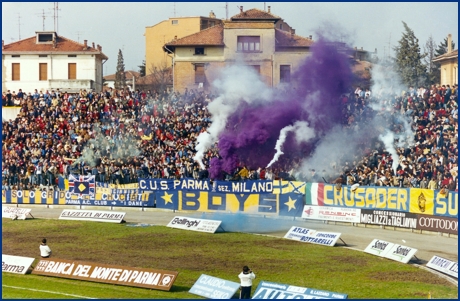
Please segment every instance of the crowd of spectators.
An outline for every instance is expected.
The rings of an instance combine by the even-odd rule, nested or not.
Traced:
[[[210,125],[211,118],[206,105],[217,96],[201,91],[169,92],[116,90],[111,88],[100,93],[82,90],[78,93],[68,93],[57,90],[29,93],[8,91],[2,95],[3,106],[21,106],[20,112],[16,119],[2,122],[2,189],[22,189],[57,188],[58,178],[74,174],[93,174],[99,182],[123,184],[134,183],[140,178],[165,178],[172,179],[185,177],[199,179],[209,178],[208,170],[202,170],[194,160],[196,137]],[[382,112],[388,120],[397,112],[411,119],[411,127],[415,134],[413,145],[397,149],[399,161],[396,174],[392,168],[393,159],[384,147],[376,141],[373,148],[366,147],[364,157],[356,156],[354,162],[341,162],[337,169],[338,179],[325,179],[319,170],[306,180],[318,182],[327,181],[345,185],[357,184],[379,186],[413,187],[457,190],[458,132],[458,87],[434,85],[430,87],[409,88],[401,94],[385,97],[378,91],[363,90],[359,87],[343,97],[345,127],[353,127],[370,117],[368,107],[374,102],[379,102],[392,109]],[[244,179],[294,179],[293,174],[284,170],[259,168],[253,169],[242,166],[227,176],[227,180]],[[218,156],[218,150],[216,145],[204,155],[203,163],[208,167],[211,158]],[[95,162],[86,159],[89,154]]]

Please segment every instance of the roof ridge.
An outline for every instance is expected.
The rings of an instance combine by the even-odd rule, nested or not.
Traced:
[[[296,37],[300,37],[299,38],[313,41],[313,40],[306,37],[301,36],[294,33],[294,34],[290,32],[285,31],[277,28],[275,28],[275,30],[287,35],[292,35]]]
[[[9,46],[16,43],[22,42],[29,39],[35,38],[37,36],[32,36],[28,38],[27,38],[12,42],[8,44],[3,45],[5,46]]]
[[[182,40],[186,38],[189,38],[195,35],[202,34],[202,33],[211,29],[214,29],[216,27],[223,27],[223,23],[220,23],[215,25],[199,31],[183,37],[175,40],[170,41],[169,43],[174,42],[176,42]],[[166,44],[168,44],[167,42]]]

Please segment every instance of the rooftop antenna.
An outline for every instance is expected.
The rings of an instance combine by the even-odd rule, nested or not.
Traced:
[[[176,16],[176,2],[174,2],[174,12],[173,13],[175,18]]]
[[[390,46],[388,46],[389,50],[388,57],[392,56],[391,55],[391,31],[390,34],[388,45]]]
[[[228,20],[228,3],[227,1],[225,6],[226,12],[226,20]]]
[[[78,31],[76,32],[77,36],[77,40],[79,44],[79,42],[80,34],[84,32],[81,31]]]
[[[58,2],[54,2],[53,5],[53,11],[54,27],[54,31],[57,32],[58,28],[57,29],[58,23],[58,12],[60,9],[58,7]]]
[[[264,2],[264,11],[266,11],[266,2]]]
[[[42,17],[42,23],[43,31],[45,31],[45,22],[46,16],[44,12],[44,9],[42,10],[43,12],[40,14],[35,14]]]
[[[21,17],[19,13],[18,14],[18,26],[19,36],[19,40],[21,40],[20,28],[21,22],[20,24],[20,19]]]

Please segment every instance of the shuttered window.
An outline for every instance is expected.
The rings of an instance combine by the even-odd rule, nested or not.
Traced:
[[[12,63],[12,80],[15,81],[20,81],[20,63]]]
[[[237,39],[237,51],[244,52],[260,52],[260,36],[238,36]]]
[[[205,83],[205,73],[204,64],[195,64],[195,83]]]
[[[40,81],[44,81],[48,80],[47,73],[47,63],[39,63],[39,79]]]
[[[290,82],[290,78],[291,72],[290,65],[280,65],[280,82],[284,83],[288,83]]]
[[[76,63],[68,63],[68,79],[74,80],[72,79],[77,79],[76,72]]]

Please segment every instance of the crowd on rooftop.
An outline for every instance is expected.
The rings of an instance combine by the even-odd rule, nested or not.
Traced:
[[[2,96],[2,106],[21,106],[17,119],[2,121],[2,189],[37,189],[45,187],[57,189],[58,177],[68,177],[69,173],[95,175],[98,182],[124,184],[137,182],[137,178],[187,178],[204,179],[209,177],[209,172],[200,168],[194,160],[196,137],[210,125],[211,117],[206,106],[217,96],[203,91],[187,91],[183,93],[164,91],[140,91],[118,90],[110,88],[102,92],[81,90],[78,94],[62,91],[4,92]],[[430,87],[412,88],[385,98],[379,91],[358,88],[343,96],[345,127],[352,127],[372,117],[367,108],[375,101],[384,102],[389,109],[382,113],[390,122],[392,114],[399,113],[411,119],[411,127],[414,134],[414,145],[398,148],[399,164],[395,173],[392,167],[393,158],[382,145],[364,149],[365,157],[356,156],[354,162],[341,162],[337,169],[337,177],[325,179],[318,170],[307,176],[306,181],[320,182],[327,181],[343,185],[362,185],[408,187],[457,190],[458,182],[458,149],[458,87],[434,85]],[[233,174],[226,175],[228,180],[249,179],[294,179],[294,175],[283,169],[248,168],[242,164]],[[208,169],[210,159],[219,155],[216,145],[204,155],[203,162]]]

